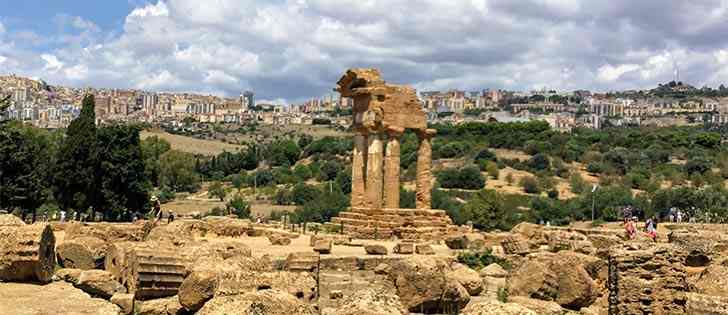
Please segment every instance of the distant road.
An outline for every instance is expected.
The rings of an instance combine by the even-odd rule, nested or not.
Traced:
[[[243,146],[230,144],[212,140],[203,140],[185,136],[171,134],[161,131],[142,131],[141,138],[144,139],[152,136],[156,136],[168,141],[171,145],[172,149],[185,152],[210,156],[216,155],[224,151],[234,152]]]

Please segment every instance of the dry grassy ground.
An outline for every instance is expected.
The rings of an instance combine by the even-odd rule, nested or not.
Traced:
[[[224,151],[232,152],[237,150],[243,146],[230,144],[217,141],[196,139],[191,137],[175,135],[160,131],[142,131],[141,138],[144,139],[152,136],[156,136],[165,140],[171,144],[172,149],[190,153],[211,156],[216,155]]]

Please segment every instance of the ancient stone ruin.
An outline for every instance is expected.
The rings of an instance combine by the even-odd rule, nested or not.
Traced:
[[[435,134],[435,130],[427,128],[426,116],[413,88],[385,83],[376,69],[351,69],[338,81],[336,91],[341,93],[342,97],[350,97],[354,100],[353,111],[354,148],[352,158],[352,179],[351,210],[341,214],[331,222],[342,225],[344,233],[360,238],[389,238],[393,236],[404,239],[425,238],[439,238],[451,228],[452,222],[444,211],[431,209],[431,200],[432,178],[431,173],[432,139]],[[407,128],[413,130],[419,138],[416,185],[416,209],[401,209],[399,204],[400,198],[400,138]]]

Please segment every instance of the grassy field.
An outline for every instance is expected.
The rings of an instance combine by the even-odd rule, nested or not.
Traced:
[[[238,150],[242,146],[225,143],[218,141],[196,139],[191,137],[175,135],[160,131],[142,131],[141,136],[142,139],[153,136],[156,136],[165,140],[171,144],[172,149],[195,154],[199,154],[209,156],[213,156],[225,151],[232,152]]]

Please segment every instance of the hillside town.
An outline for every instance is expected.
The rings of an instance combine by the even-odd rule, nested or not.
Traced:
[[[64,128],[79,115],[83,96],[90,93],[96,96],[96,123],[121,122],[140,122],[164,126],[172,129],[183,128],[186,122],[231,124],[298,125],[309,125],[313,124],[347,126],[351,124],[352,100],[335,94],[314,98],[298,104],[275,104],[256,101],[255,91],[243,91],[238,98],[198,94],[98,88],[78,88],[50,85],[43,81],[12,75],[0,76],[0,95],[11,97],[11,105],[6,118],[24,121],[38,127],[51,129]],[[418,96],[423,104],[429,122],[458,124],[466,122],[524,122],[538,120],[547,122],[553,129],[565,132],[578,127],[596,129],[612,126],[673,126],[704,123],[723,124],[728,122],[728,93],[725,87],[698,89],[686,84],[674,81],[651,90],[598,93],[586,90],[562,91],[544,89],[524,92],[489,89],[478,91],[449,90],[445,91],[419,91]]]

